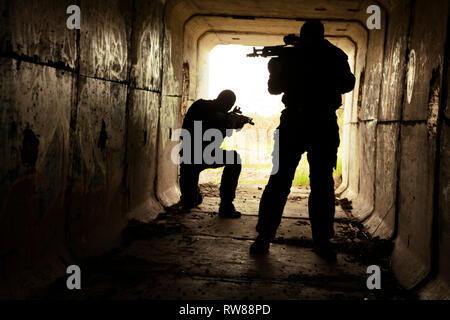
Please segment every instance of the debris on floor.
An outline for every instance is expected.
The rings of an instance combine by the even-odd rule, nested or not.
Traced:
[[[257,216],[253,214],[245,214],[239,219],[225,219],[217,216],[218,184],[201,185],[205,200],[203,204],[187,213],[163,212],[153,221],[147,224],[132,219],[123,233],[123,246],[101,256],[87,259],[80,264],[83,275],[83,289],[76,292],[67,290],[64,277],[40,291],[40,298],[59,299],[234,299],[316,300],[341,299],[369,300],[374,299],[412,299],[416,296],[398,286],[390,270],[391,242],[370,238],[358,224],[348,219],[338,219],[335,223],[336,235],[332,242],[337,253],[337,262],[328,262],[318,257],[313,250],[309,220],[301,216],[284,218],[268,254],[261,257],[254,257],[249,254],[249,248],[256,236],[255,228]],[[371,265],[378,265],[382,271],[382,290],[368,290],[366,283],[368,277],[367,268]],[[292,208],[303,208],[308,196],[301,196],[287,199]],[[260,199],[259,188],[247,188],[245,199]],[[245,209],[242,199],[238,205]]]

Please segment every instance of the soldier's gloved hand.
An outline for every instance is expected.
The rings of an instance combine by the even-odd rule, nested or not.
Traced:
[[[233,129],[240,129],[244,126],[245,122],[244,123],[242,117],[236,114],[230,113],[228,113],[227,118],[227,127]]]

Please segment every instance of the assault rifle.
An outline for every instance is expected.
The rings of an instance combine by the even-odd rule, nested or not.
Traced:
[[[249,117],[242,115],[242,111],[241,111],[240,107],[236,106],[231,112],[228,113],[232,114],[236,122],[242,125],[249,124],[254,125],[253,119]]]
[[[272,46],[268,46],[261,48],[257,48],[253,47],[253,52],[249,54],[247,54],[247,57],[273,57],[280,56],[285,48],[287,48],[298,45],[300,43],[300,39],[297,35],[293,34],[287,34],[283,39],[285,44],[284,45]]]

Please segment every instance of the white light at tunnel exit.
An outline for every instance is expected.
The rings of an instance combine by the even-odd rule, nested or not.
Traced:
[[[270,95],[267,90],[267,83],[269,76],[267,65],[269,58],[247,58],[246,54],[252,52],[252,47],[237,45],[219,45],[211,50],[209,57],[209,86],[208,99],[214,99],[223,89],[229,89],[234,91],[237,98],[236,105],[240,106],[244,114],[258,113],[262,116],[269,116],[280,113],[283,108],[281,100],[281,95]]]

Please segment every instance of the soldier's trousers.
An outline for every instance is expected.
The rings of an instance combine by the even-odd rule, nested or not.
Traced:
[[[336,164],[337,156],[337,149],[339,145],[339,136],[337,122],[328,122],[328,126],[325,130],[323,124],[319,126],[310,126],[306,128],[300,124],[290,127],[280,127],[278,131],[278,143],[276,137],[273,156],[274,170],[278,165],[278,171],[270,176],[268,183],[264,191],[260,202],[258,222],[256,228],[260,235],[267,238],[273,238],[280,223],[282,215],[290,190],[297,166],[303,153],[307,151],[307,157],[310,167],[310,182],[311,192],[309,197],[308,206],[313,239],[314,243],[323,243],[334,236],[334,224],[335,204],[333,170]]]
[[[227,151],[220,149],[220,152],[223,152],[223,159],[233,159],[232,163],[215,164],[217,163],[209,164],[180,164],[180,178],[181,200],[181,204],[188,207],[194,207],[199,204],[199,197],[202,198],[198,186],[199,176],[202,171],[209,168],[215,168],[224,167],[221,179],[220,190],[221,203],[232,203],[235,198],[235,195],[239,177],[241,170],[240,155],[235,151]]]

